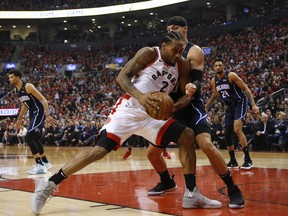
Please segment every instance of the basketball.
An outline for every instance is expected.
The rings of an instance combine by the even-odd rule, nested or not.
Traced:
[[[159,120],[164,120],[168,119],[172,115],[174,107],[174,103],[172,99],[168,94],[161,92],[152,92],[151,91],[150,96],[157,98],[161,101],[159,105],[159,109],[157,110],[151,109],[147,109],[146,112],[153,118]]]

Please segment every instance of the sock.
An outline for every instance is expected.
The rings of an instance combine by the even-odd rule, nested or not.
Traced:
[[[43,165],[42,161],[40,157],[36,157],[38,158],[35,158],[35,162],[38,164],[39,164]]]
[[[128,151],[130,151],[131,153],[132,147],[128,147]]]
[[[244,147],[242,150],[244,153],[244,160],[252,161],[251,160],[251,158],[250,158],[248,146]]]
[[[230,157],[232,161],[236,161],[235,155],[235,151],[234,150],[230,150],[229,153]]]
[[[160,175],[160,179],[161,183],[169,183],[171,181],[171,177],[167,169],[165,170],[167,171],[157,173]]]
[[[231,173],[229,170],[223,175],[219,175],[224,182],[227,186],[227,188],[228,188],[234,185],[234,184]]]
[[[46,157],[47,156],[45,156],[41,158],[42,162],[47,163],[48,163],[48,161]]]
[[[185,182],[187,190],[188,189],[191,191],[193,191],[196,185],[196,179],[195,174],[184,174]]]
[[[59,170],[59,171],[49,178],[49,181],[51,181],[55,183],[57,185],[61,183],[61,182],[67,178],[67,177],[64,173],[62,169]]]

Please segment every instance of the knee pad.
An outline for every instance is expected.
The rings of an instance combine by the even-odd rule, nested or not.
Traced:
[[[225,142],[226,146],[233,146],[234,142],[233,141],[234,132],[232,124],[230,127],[230,125],[226,127],[225,128],[225,134],[224,132]]]

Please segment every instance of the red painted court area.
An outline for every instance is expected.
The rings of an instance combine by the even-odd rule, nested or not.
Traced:
[[[274,169],[254,168],[248,171],[236,170],[231,171],[235,181],[241,190],[244,196],[246,204],[245,208],[241,209],[229,209],[228,205],[229,201],[226,189],[221,180],[210,166],[204,166],[202,167],[197,167],[197,184],[201,192],[210,198],[217,199],[222,202],[223,206],[221,209],[182,209],[182,196],[184,192],[184,181],[181,168],[171,168],[170,173],[175,175],[175,179],[178,186],[178,190],[159,196],[147,196],[147,190],[153,187],[159,181],[158,176],[154,170],[147,170],[103,173],[74,175],[61,184],[55,196],[98,202],[104,205],[113,204],[120,208],[126,207],[145,210],[153,212],[159,212],[174,215],[232,215],[236,214],[257,216],[258,215],[288,215],[288,184],[287,179],[288,173],[288,169]],[[19,179],[17,180],[6,180],[0,181],[0,187],[24,191],[34,191],[34,185],[33,180],[29,179]],[[90,207],[95,207],[95,214],[97,213],[97,209],[94,205]]]

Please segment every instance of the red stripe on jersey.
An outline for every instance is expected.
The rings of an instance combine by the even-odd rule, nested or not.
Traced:
[[[161,141],[163,137],[163,136],[167,130],[167,129],[172,123],[176,121],[175,119],[171,118],[170,118],[160,130],[157,136],[155,145],[157,146],[161,146]]]
[[[120,141],[121,139],[117,136],[116,135],[111,133],[107,133],[107,137],[110,139],[111,139],[117,143],[117,146],[113,149],[116,150],[120,147]]]
[[[123,99],[127,99],[128,100],[131,96],[129,94],[125,94],[122,98],[119,99],[118,103],[116,103],[114,107],[111,111],[111,114],[115,113],[117,108],[122,102]]]

